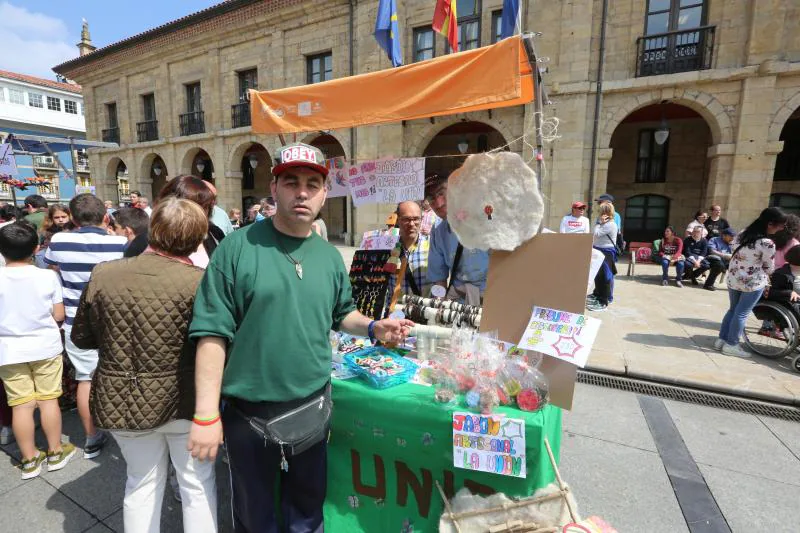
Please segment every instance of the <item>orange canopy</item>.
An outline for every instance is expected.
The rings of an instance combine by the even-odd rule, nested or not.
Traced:
[[[334,129],[393,122],[518,105],[532,102],[534,95],[532,71],[520,36],[514,36],[487,47],[448,55],[405,66],[318,83],[270,91],[250,91],[252,127],[253,133],[291,133]]]

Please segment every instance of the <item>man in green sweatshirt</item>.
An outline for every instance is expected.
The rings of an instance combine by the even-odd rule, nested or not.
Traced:
[[[371,320],[355,310],[348,274],[338,251],[312,231],[312,225],[326,198],[326,169],[321,151],[309,145],[297,143],[281,148],[276,155],[271,190],[278,206],[275,216],[229,235],[216,250],[197,293],[189,336],[198,342],[196,358],[196,409],[189,445],[194,457],[214,460],[224,431],[232,481],[234,525],[237,532],[323,531],[322,508],[326,492],[327,412],[331,363],[329,332],[333,328],[390,342],[400,341],[414,324],[407,320]],[[275,439],[275,431],[259,432],[262,421],[280,422],[296,431],[317,425],[320,434],[295,447],[288,436]],[[276,479],[280,478],[282,528],[278,526],[273,504]],[[226,405],[220,422],[220,396]]]

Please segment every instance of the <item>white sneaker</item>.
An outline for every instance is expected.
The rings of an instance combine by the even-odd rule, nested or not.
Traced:
[[[739,345],[732,345],[725,343],[722,349],[722,354],[732,356],[743,358],[751,358],[752,356],[750,353]]]
[[[725,343],[722,338],[716,338],[714,342],[713,346],[715,350],[720,351],[721,351]]]

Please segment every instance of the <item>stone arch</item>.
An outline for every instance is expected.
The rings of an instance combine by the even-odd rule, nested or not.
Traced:
[[[212,153],[214,153],[210,146],[200,145],[195,145],[186,150],[180,160],[179,172],[175,174],[192,174],[195,157],[202,151],[206,152],[211,160],[215,168],[215,173],[217,170],[217,163],[213,161]]]
[[[468,114],[461,114],[443,119],[437,119],[436,123],[431,125],[421,132],[417,134],[415,139],[411,143],[407,155],[410,157],[417,157],[421,156],[432,140],[440,133],[449,127],[462,122],[475,122],[482,123],[493,128],[499,132],[507,142],[515,138],[509,127],[502,120],[472,117]]]
[[[127,169],[127,163],[124,162],[121,157],[113,156],[109,160],[106,166],[106,170],[105,177],[108,179],[112,179],[116,180],[117,176],[117,171],[120,163],[124,164]],[[127,170],[130,172],[130,169]]]
[[[786,102],[778,111],[775,115],[769,128],[768,141],[772,142],[779,140],[782,130],[791,116],[800,106],[800,92]]]
[[[323,132],[320,131],[308,134],[300,142],[307,144],[311,144],[317,139],[322,136],[327,135],[333,138],[337,141],[344,151],[348,160],[349,158],[349,142],[345,142],[339,134],[330,130]]]
[[[237,143],[232,145],[228,149],[228,159],[226,163],[226,168],[233,171],[239,170],[241,159],[248,150],[255,144],[261,145],[268,153],[271,162],[273,153],[281,146],[276,136],[274,141],[270,139],[256,135],[251,135],[237,139]]]
[[[610,148],[610,144],[613,133],[626,117],[637,110],[664,101],[684,106],[697,112],[706,122],[711,132],[713,145],[733,143],[733,128],[730,118],[721,103],[710,94],[697,91],[687,90],[682,93],[678,92],[672,97],[663,99],[661,91],[656,91],[633,98],[627,97],[621,98],[621,102],[611,116],[605,118],[605,126],[602,132],[599,145],[602,148]]]
[[[140,179],[144,179],[148,183],[150,183],[152,199],[151,197],[151,203],[155,203],[155,198],[157,198],[161,189],[172,176],[169,168],[163,155],[155,152],[152,152],[145,155],[141,160],[139,173]],[[157,176],[153,170],[153,166],[157,159],[161,168],[161,173]]]

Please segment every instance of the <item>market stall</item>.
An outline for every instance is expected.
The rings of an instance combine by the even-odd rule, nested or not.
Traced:
[[[436,531],[446,503],[462,486],[477,494],[503,493],[513,497],[526,497],[557,480],[543,443],[549,441],[556,459],[560,450],[561,408],[571,409],[576,371],[574,355],[588,348],[575,341],[583,328],[582,313],[591,252],[590,235],[538,235],[543,204],[536,175],[517,153],[502,152],[469,157],[458,179],[452,178],[447,202],[453,202],[453,226],[463,245],[492,251],[482,309],[442,301],[407,317],[435,314],[448,329],[425,330],[449,342],[410,346],[411,351],[334,343],[333,399],[335,404],[329,446],[325,526],[333,531]],[[531,40],[516,36],[487,47],[388,70],[306,86],[250,94],[253,132],[278,134],[375,124],[529,103],[542,91]],[[393,252],[388,261],[371,247],[350,272],[360,310],[377,317],[375,305],[391,294],[389,313],[398,305],[398,285],[377,289],[387,271],[402,279],[403,267]],[[538,355],[516,346],[535,322],[547,328],[546,320],[531,321],[535,305],[555,312],[555,324],[548,332],[562,334],[571,351],[558,358]],[[362,182],[359,171],[374,179],[375,169],[366,170],[351,165],[351,187],[379,188]],[[480,188],[480,199],[463,193],[476,183]],[[541,330],[528,345],[541,349]]]

